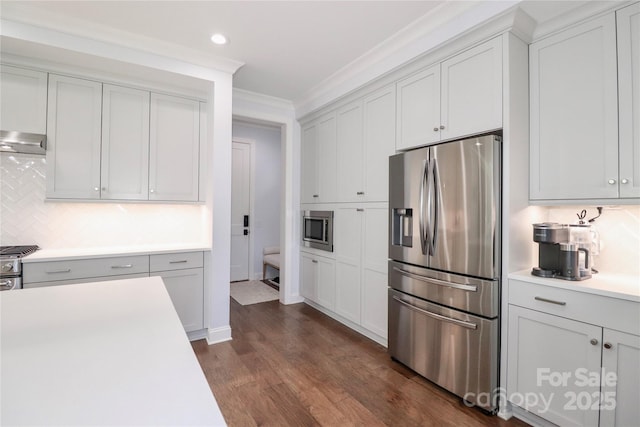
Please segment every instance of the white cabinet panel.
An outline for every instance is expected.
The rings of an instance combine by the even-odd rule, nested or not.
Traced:
[[[440,136],[443,140],[501,128],[502,124],[502,42],[500,36],[457,55],[441,64],[441,131]]]
[[[343,201],[350,201],[359,198],[364,198],[365,192],[363,179],[364,161],[362,102],[363,101],[359,100],[344,107],[337,111],[336,118],[337,180],[339,184],[337,190],[338,200]]]
[[[166,271],[159,273],[154,273],[149,276],[159,276],[161,277],[170,296],[171,300],[186,331],[187,332],[203,329],[203,287],[204,285],[202,268],[189,269],[172,271]]]
[[[640,336],[625,333],[604,328],[603,335],[604,348],[602,355],[602,366],[604,371],[602,390],[604,396],[614,396],[615,402],[615,409],[605,401],[600,412],[600,426],[617,426],[621,427],[637,425],[640,419]]]
[[[149,153],[149,106],[150,92],[106,84],[103,87],[102,136],[101,176],[101,199],[110,199],[148,200]]]
[[[199,196],[198,200],[202,202],[206,201],[208,174],[208,169],[209,155],[207,135],[207,105],[204,101],[199,103],[200,117],[199,127],[200,125],[199,138],[200,149],[199,156],[200,163],[199,168]]]
[[[362,224],[363,209],[349,207],[341,207],[335,211],[334,230],[334,244],[336,259],[336,312],[342,316],[356,323],[360,324],[361,282]]]
[[[586,22],[532,44],[530,48],[530,90],[531,106],[530,199],[561,199],[618,198],[618,138],[616,52],[616,29],[615,16],[610,14]]]
[[[197,101],[171,96],[151,93],[149,184],[149,200],[198,201],[199,167],[199,105]]]
[[[388,302],[387,304],[388,286],[387,263],[388,257],[388,207],[372,207],[364,209],[364,226],[362,256],[363,279],[362,284],[362,326],[387,339]]]
[[[369,201],[388,201],[388,178],[389,156],[395,154],[396,116],[396,94],[395,85],[390,85],[364,98],[363,102],[364,114],[364,187],[364,200]]]
[[[619,141],[620,159],[619,164],[620,198],[640,197],[640,2],[617,11],[618,83],[619,109]]]
[[[2,65],[0,69],[0,130],[45,134],[46,130],[47,98],[47,73],[10,66]]]
[[[570,398],[586,392],[590,398],[600,390],[599,384],[592,386],[581,386],[577,383],[576,368],[584,369],[589,373],[600,373],[602,328],[588,324],[511,305],[509,309],[508,356],[508,396],[526,396],[532,392],[550,402],[547,409],[542,399],[526,401],[512,399],[513,403],[554,423],[565,426],[598,426],[598,410],[572,410]],[[559,375],[568,375],[566,382],[551,380],[552,374],[555,379]]]
[[[100,168],[102,84],[98,82],[50,74],[49,79],[48,112],[48,145],[46,158],[47,164],[47,198],[71,198],[100,199]]]
[[[300,265],[301,274],[300,292],[302,296],[312,301],[316,301],[317,273],[317,262],[312,255],[302,252],[300,255],[301,267]]]
[[[321,305],[331,310],[333,310],[335,306],[336,293],[335,282],[335,262],[332,260],[320,257],[316,257],[315,260],[317,261],[316,266],[317,269],[316,274],[316,302]]]
[[[439,128],[440,124],[440,65],[438,64],[397,83],[397,131],[396,148],[400,150],[432,143],[440,140]]]
[[[318,181],[318,165],[317,154],[318,150],[317,145],[317,123],[312,123],[302,129],[301,136],[301,203],[314,203],[319,196]]]
[[[313,199],[314,201],[323,203],[336,201],[337,197],[337,176],[336,153],[336,120],[335,113],[332,113],[319,120],[317,130],[317,155],[318,193],[319,197]]]

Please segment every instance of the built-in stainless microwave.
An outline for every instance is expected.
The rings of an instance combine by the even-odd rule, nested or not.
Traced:
[[[333,252],[333,225],[334,211],[319,211],[305,210],[302,214],[302,242],[303,246],[319,249],[331,252]]]

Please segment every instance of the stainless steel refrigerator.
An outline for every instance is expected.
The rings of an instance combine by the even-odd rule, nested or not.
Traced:
[[[497,399],[499,351],[501,184],[501,137],[496,135],[487,135],[418,149],[390,157],[389,218],[389,352],[392,358],[406,365],[423,376],[471,403],[493,412],[497,409]]]

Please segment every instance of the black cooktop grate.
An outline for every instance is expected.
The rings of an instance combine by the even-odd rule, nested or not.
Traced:
[[[27,246],[0,246],[0,256],[16,256],[20,257],[28,255],[40,249],[37,245],[31,245]]]

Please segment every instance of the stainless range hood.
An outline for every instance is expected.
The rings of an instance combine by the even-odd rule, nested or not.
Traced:
[[[3,152],[37,154],[46,155],[46,135],[15,131],[2,131],[0,133],[0,151]]]

